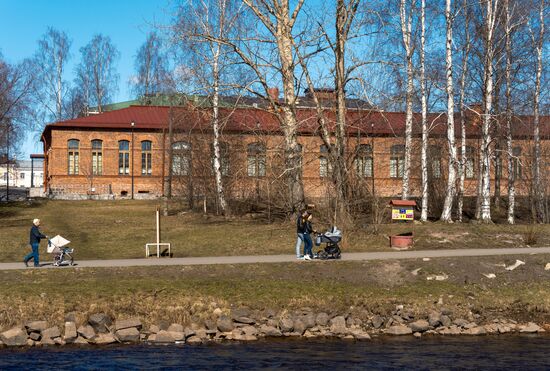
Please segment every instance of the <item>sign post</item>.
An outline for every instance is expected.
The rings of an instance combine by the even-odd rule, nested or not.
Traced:
[[[411,200],[391,200],[390,203],[392,211],[392,221],[405,223],[414,221],[414,209],[416,206],[416,202]],[[409,232],[396,235],[390,236],[390,246],[395,249],[400,250],[404,250],[410,248],[413,244],[413,231]]]

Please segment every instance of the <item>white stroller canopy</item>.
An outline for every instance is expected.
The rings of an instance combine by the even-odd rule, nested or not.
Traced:
[[[49,242],[47,250],[48,253],[52,253],[55,247],[61,248],[62,247],[70,243],[70,241],[59,235],[56,235],[56,236],[50,239]]]

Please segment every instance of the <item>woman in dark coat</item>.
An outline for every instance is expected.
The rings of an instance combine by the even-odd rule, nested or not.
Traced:
[[[313,243],[310,234],[314,232],[315,232],[312,225],[311,220],[312,222],[312,214],[308,213],[305,219],[304,224],[303,230],[304,242],[305,246],[304,247],[304,260],[312,260],[313,257],[312,248]]]

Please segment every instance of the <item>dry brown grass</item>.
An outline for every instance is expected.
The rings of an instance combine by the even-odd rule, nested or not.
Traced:
[[[76,251],[75,256],[77,260],[94,259],[136,258],[143,257],[145,243],[155,241],[154,212],[160,201],[137,201],[48,201],[0,205],[0,262],[19,261],[28,251],[28,233],[32,219],[37,217],[43,220],[43,232],[50,235],[59,234],[69,239]],[[295,224],[293,220],[283,220],[268,224],[264,219],[237,218],[228,220],[220,217],[174,211],[173,215],[162,218],[162,240],[173,244],[174,257],[197,256],[243,255],[268,254],[290,254],[294,252]],[[407,224],[380,224],[375,234],[372,225],[359,222],[346,231],[343,244],[344,252],[373,251],[389,250],[388,235],[413,231],[415,235],[415,249],[491,247],[525,246],[522,236],[530,226],[524,225],[509,226],[496,224],[490,225],[428,223],[419,225]],[[548,245],[550,241],[550,225],[539,225],[537,229],[537,245]],[[323,214],[315,216],[314,225],[319,231],[329,227],[329,218]],[[45,254],[43,243],[41,260],[50,260]]]

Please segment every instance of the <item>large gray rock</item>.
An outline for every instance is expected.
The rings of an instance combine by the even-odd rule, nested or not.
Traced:
[[[248,324],[250,325],[255,324],[255,320],[249,317],[240,316],[240,317],[233,318],[235,322],[244,324]]]
[[[97,344],[109,344],[116,343],[117,341],[113,334],[109,333],[101,333],[94,339],[94,343]]]
[[[316,318],[314,314],[312,313],[307,313],[300,318],[304,325],[306,329],[308,329],[314,327],[316,324]]]
[[[452,325],[452,321],[450,317],[446,315],[442,315],[440,318],[441,324],[442,326],[446,326],[447,327]]]
[[[321,312],[322,313],[318,313],[315,319],[316,325],[321,326],[327,326],[327,325],[329,321],[329,317],[327,313]]]
[[[128,319],[120,320],[116,320],[115,325],[115,329],[116,331],[120,330],[135,327],[133,328],[141,329],[142,325],[141,321],[137,318],[130,318]]]
[[[40,332],[48,328],[48,324],[47,321],[31,321],[27,323],[26,322],[25,326],[28,332]]]
[[[203,340],[200,338],[196,336],[191,336],[190,338],[186,340],[187,343],[191,345],[200,344],[202,344]]]
[[[279,328],[280,328],[282,332],[290,332],[293,330],[294,322],[290,317],[284,316],[286,317],[282,317],[279,321]]]
[[[256,336],[258,334],[258,330],[253,326],[244,326],[241,330],[244,335]]]
[[[259,331],[267,337],[278,337],[282,336],[282,334],[280,330],[275,327],[266,325],[261,325]]]
[[[470,328],[463,331],[462,334],[467,335],[472,335],[476,336],[481,335],[486,335],[487,333],[487,332],[484,327],[480,326],[478,326],[476,327]]]
[[[347,333],[346,322],[345,318],[342,316],[338,316],[333,318],[330,320],[330,331],[335,334],[343,334]]]
[[[140,339],[140,332],[134,327],[129,327],[131,328],[126,328],[116,331],[116,335],[121,342],[138,342]]]
[[[240,307],[238,308],[233,308],[231,311],[231,318],[235,320],[240,317],[250,317],[251,313],[251,310],[248,308],[244,307]]]
[[[77,333],[87,340],[89,340],[96,336],[94,329],[89,325],[82,325],[77,329]]]
[[[462,333],[460,328],[456,325],[452,325],[449,327],[443,327],[438,329],[437,332],[442,335],[459,335]]]
[[[541,327],[534,323],[530,322],[522,328],[520,329],[520,333],[531,333],[544,332],[544,328],[543,330]]]
[[[184,330],[184,334],[186,339],[187,338],[195,335],[196,331],[194,329],[187,327]]]
[[[172,323],[168,328],[167,331],[174,332],[184,332],[184,327],[181,325],[176,323]]]
[[[27,344],[28,337],[27,332],[20,328],[13,328],[0,334],[0,340],[7,346],[23,346]]]
[[[222,332],[229,332],[233,330],[234,326],[233,321],[228,316],[222,315],[217,321],[217,328]]]
[[[431,327],[438,327],[441,323],[441,313],[437,312],[431,312],[429,315],[428,321]]]
[[[375,315],[372,319],[372,324],[375,329],[379,329],[384,323],[384,319],[383,317],[379,315]]]
[[[80,336],[78,336],[76,340],[75,339],[74,344],[88,344],[88,342],[84,337]]]
[[[53,339],[61,336],[61,333],[58,327],[56,326],[49,328],[42,331],[41,336],[42,334],[42,339],[46,338]]]
[[[41,338],[41,334],[37,332],[31,332],[29,335],[29,339],[33,340],[34,341],[39,341]]]
[[[65,342],[70,343],[74,342],[77,339],[78,335],[76,325],[74,322],[65,322],[65,327],[64,338]]]
[[[170,332],[163,330],[162,330],[158,332],[155,337],[154,342],[159,343],[171,343],[175,342],[175,340]]]
[[[105,333],[109,332],[109,328],[112,324],[112,318],[108,315],[105,313],[95,313],[90,316],[88,320],[89,325],[93,327],[96,332],[101,333]]]
[[[423,332],[427,331],[430,327],[428,321],[424,320],[417,320],[417,321],[410,323],[409,326],[413,332]]]
[[[168,331],[174,340],[175,341],[185,341],[185,334],[184,332],[174,331]]]
[[[453,321],[454,324],[459,327],[464,327],[470,323],[470,322],[462,318],[458,318]]]
[[[386,333],[392,335],[405,335],[412,334],[413,331],[408,326],[402,325],[396,325],[389,327],[386,331]]]
[[[301,319],[299,319],[299,318],[295,320],[293,324],[293,331],[298,333],[301,335],[305,332],[306,328],[306,327]]]

